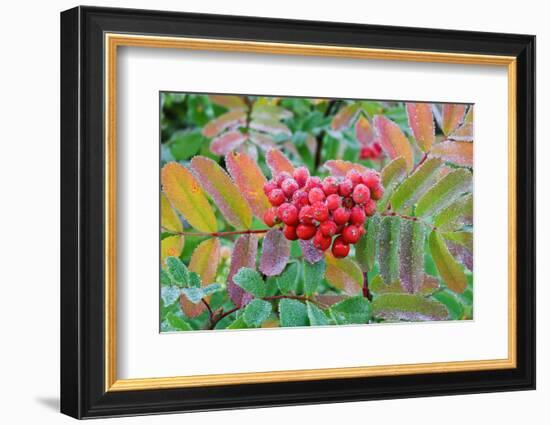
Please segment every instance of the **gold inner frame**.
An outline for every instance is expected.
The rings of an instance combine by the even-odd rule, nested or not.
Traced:
[[[516,58],[512,56],[502,56],[365,48],[226,40],[168,37],[105,33],[105,172],[105,377],[105,391],[122,391],[277,382],[416,374],[505,369],[516,367],[516,167]],[[117,49],[121,46],[241,52],[293,55],[316,56],[399,61],[502,66],[507,68],[508,76],[508,292],[508,355],[506,359],[464,361],[334,368],[205,375],[166,377],[162,378],[118,379],[116,371],[117,354],[116,321],[116,186],[117,60]]]

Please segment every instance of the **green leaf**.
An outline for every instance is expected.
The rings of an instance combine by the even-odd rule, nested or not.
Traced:
[[[305,305],[298,300],[290,299],[285,298],[279,301],[279,307],[280,323],[282,327],[287,327],[308,326],[309,324],[307,309]]]
[[[166,319],[170,326],[175,329],[179,331],[190,331],[194,330],[189,323],[179,316],[178,316],[173,313],[169,313],[166,315]]]
[[[211,284],[204,287],[195,287],[183,288],[182,291],[189,301],[190,301],[194,304],[198,304],[201,300],[207,296],[212,294],[222,289],[221,284]]]
[[[161,285],[171,285],[172,283],[171,277],[170,276],[164,269],[160,269],[160,279]]]
[[[197,153],[203,144],[207,142],[207,139],[198,131],[190,132],[177,131],[173,133],[169,141],[170,150],[174,158],[179,161],[187,160]]]
[[[441,237],[436,231],[432,231],[429,238],[429,245],[432,257],[440,275],[448,288],[457,293],[462,293],[465,289],[467,285],[467,278],[462,267],[454,258],[449,251],[445,243]]]
[[[183,262],[179,258],[175,257],[168,257],[166,260],[167,269],[172,279],[172,282],[179,286],[187,286],[189,283],[189,272],[187,268]]]
[[[241,316],[236,319],[230,324],[228,325],[226,329],[246,329],[249,327],[248,326],[245,321],[243,316]]]
[[[325,313],[318,307],[314,304],[308,301],[306,302],[308,318],[311,326],[324,326],[329,325],[328,319]]]
[[[272,311],[271,303],[267,301],[262,300],[258,299],[253,299],[245,308],[242,317],[244,321],[248,326],[253,327],[258,327],[268,318]]]
[[[326,267],[325,261],[320,261],[312,264],[306,261],[303,268],[304,278],[304,291],[305,295],[309,296],[316,292],[318,285],[323,279],[325,275],[325,271]]]
[[[442,320],[448,319],[449,313],[446,307],[437,301],[429,299],[421,295],[407,294],[388,293],[379,295],[375,297],[372,304],[373,310],[373,316],[382,319],[389,321],[419,321]]]
[[[400,245],[400,276],[401,284],[404,290],[410,293],[416,293],[420,288],[424,280],[424,250],[426,234],[426,226],[418,221],[402,220],[401,226]]]
[[[398,157],[386,165],[381,172],[381,181],[384,188],[384,194],[377,204],[377,208],[378,212],[382,212],[386,210],[390,199],[396,187],[407,175],[407,164],[403,157]]]
[[[287,294],[291,292],[295,292],[299,273],[299,264],[294,262],[295,263],[290,263],[282,274],[276,277],[276,282],[279,289],[282,294]]]
[[[455,320],[462,320],[464,315],[464,306],[460,302],[457,296],[452,292],[448,290],[444,290],[433,294],[433,298],[446,306],[450,314],[450,319]]]
[[[363,324],[368,322],[371,316],[371,304],[366,297],[359,296],[355,296],[333,305],[330,310],[337,324]]]
[[[409,209],[430,184],[434,180],[435,173],[442,163],[439,159],[432,158],[425,161],[412,175],[402,182],[400,186],[395,191],[391,197],[391,206],[392,210],[397,212]]]
[[[260,274],[255,270],[248,268],[242,267],[233,277],[233,281],[239,286],[246,291],[259,298],[265,296],[265,291],[266,289],[265,284]]]
[[[379,257],[380,273],[385,283],[390,284],[399,279],[399,250],[401,227],[401,219],[396,216],[387,216],[382,218],[379,235]]]
[[[415,214],[420,217],[431,215],[447,205],[463,193],[471,189],[472,183],[472,173],[465,169],[458,169],[451,172],[441,179],[420,198],[415,210]]]
[[[471,194],[457,199],[449,205],[441,210],[434,218],[434,226],[443,231],[449,231],[458,230],[466,224],[472,224],[473,214],[473,195]]]
[[[366,226],[366,233],[364,234],[356,245],[356,259],[363,271],[370,271],[374,269],[376,258],[378,241],[379,237],[380,219],[378,215],[368,218]]]
[[[200,288],[202,285],[202,281],[200,277],[197,273],[193,272],[189,272],[189,276],[188,285],[190,288]]]
[[[463,231],[459,232],[445,232],[440,234],[446,239],[460,245],[465,248],[471,253],[473,252],[473,233],[468,231]]]

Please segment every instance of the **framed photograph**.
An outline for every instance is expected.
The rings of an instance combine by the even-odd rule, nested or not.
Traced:
[[[61,161],[62,167],[61,412],[80,418],[535,389],[535,36],[104,8],[78,7],[61,13]]]

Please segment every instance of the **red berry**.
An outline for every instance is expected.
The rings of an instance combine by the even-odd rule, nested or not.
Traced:
[[[280,188],[281,186],[285,179],[292,178],[292,176],[287,172],[282,172],[278,174],[273,178],[273,180]]]
[[[351,223],[362,227],[366,219],[366,215],[363,208],[359,206],[355,206],[351,209],[350,220]]]
[[[375,214],[377,206],[375,201],[372,199],[370,199],[363,205],[365,213],[367,216],[371,216]]]
[[[353,168],[346,173],[346,179],[350,180],[354,186],[360,183],[361,183],[362,179],[361,173]]]
[[[285,202],[286,198],[283,191],[282,190],[277,188],[278,189],[274,189],[268,194],[268,199],[273,206],[278,206]]]
[[[376,172],[372,170],[367,170],[369,171],[364,172],[362,176],[362,183],[368,187],[370,189],[372,189],[380,183],[380,176]]]
[[[343,239],[346,243],[353,244],[357,243],[361,236],[361,231],[359,227],[354,225],[349,225],[344,228],[341,235]]]
[[[318,249],[323,251],[327,250],[330,246],[333,238],[325,236],[322,232],[318,230],[315,235],[313,239],[313,245]]]
[[[377,142],[373,142],[371,146],[371,148],[378,157],[381,154],[382,150],[381,145]]]
[[[329,176],[324,179],[322,184],[322,188],[326,196],[339,193],[338,192],[338,184],[337,179],[331,176]]]
[[[334,236],[337,232],[337,226],[335,222],[333,221],[328,220],[323,222],[319,225],[319,229],[324,236],[330,237]]]
[[[340,207],[333,211],[333,219],[335,223],[340,225],[343,224],[347,223],[350,217],[350,212],[349,210],[342,207]]]
[[[298,209],[293,205],[288,203],[284,203],[278,207],[277,211],[277,215],[283,223],[287,224],[285,225],[296,226],[298,223]]]
[[[316,176],[312,176],[308,178],[305,185],[305,189],[309,191],[310,190],[317,187],[317,188],[321,188],[322,187],[322,183],[320,178]]]
[[[286,239],[289,240],[297,240],[298,238],[297,231],[296,233],[297,228],[294,226],[285,225],[283,229],[283,233]]]
[[[373,158],[373,153],[371,148],[367,146],[364,147],[360,149],[360,159],[369,159]]]
[[[326,204],[329,210],[334,210],[341,206],[341,199],[339,195],[335,194],[330,194],[326,199]]]
[[[372,199],[377,200],[381,199],[383,197],[384,193],[384,189],[380,183],[371,189],[371,195]]]
[[[296,233],[299,239],[306,240],[308,240],[312,238],[316,233],[316,228],[314,225],[308,224],[299,224],[296,229]]]
[[[350,196],[353,190],[353,184],[350,179],[346,179],[339,183],[339,191],[340,195],[345,197]]]
[[[272,190],[277,188],[277,184],[275,182],[271,181],[267,181],[264,185],[263,189],[266,196],[270,196],[269,195]]]
[[[309,176],[309,170],[305,167],[299,167],[294,170],[293,175],[294,178],[300,187],[304,187],[306,183]]]
[[[314,219],[314,216],[313,207],[309,205],[302,207],[299,212],[299,220],[301,223],[308,224],[312,224]]]
[[[325,195],[322,189],[317,187],[315,187],[310,190],[308,194],[308,198],[310,203],[313,204],[317,202],[321,202],[325,200]]]
[[[349,254],[350,248],[349,244],[348,244],[343,240],[342,236],[338,236],[334,241],[332,247],[332,252],[335,258],[343,258],[347,256]]]
[[[290,198],[293,194],[299,187],[297,182],[292,178],[287,178],[282,182],[281,187],[286,197]]]
[[[360,183],[355,186],[355,187],[353,191],[353,200],[358,204],[363,204],[368,200],[370,199],[370,192],[369,188],[365,185],[361,183]]]
[[[323,222],[327,220],[329,216],[329,212],[327,206],[323,203],[321,202],[317,202],[312,205],[313,211],[313,218],[319,222]]]
[[[308,195],[306,191],[299,189],[292,195],[292,201],[295,206],[299,209],[307,205],[309,205]]]
[[[263,217],[265,224],[271,227],[278,223],[278,218],[276,212],[276,208],[272,207],[265,212]]]
[[[355,204],[355,203],[351,197],[345,197],[342,202],[342,206],[348,209],[352,208]]]

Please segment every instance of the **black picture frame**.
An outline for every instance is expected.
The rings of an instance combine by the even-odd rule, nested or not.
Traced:
[[[113,416],[352,401],[535,389],[535,37],[530,35],[491,33],[305,21],[123,9],[77,7],[61,13],[61,353],[61,412],[76,418],[87,418]],[[517,283],[517,367],[512,369],[288,382],[111,392],[105,392],[104,292],[105,248],[104,231],[104,127],[104,36],[106,32],[290,43],[513,56],[517,58]]]

